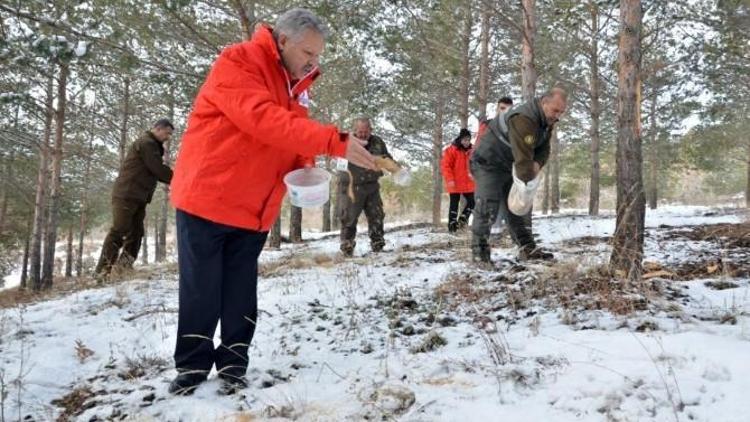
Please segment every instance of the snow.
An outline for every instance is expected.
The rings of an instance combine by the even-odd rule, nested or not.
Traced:
[[[0,372],[6,380],[21,380],[10,387],[5,414],[18,413],[18,385],[22,385],[20,414],[43,420],[58,418],[61,410],[50,402],[84,385],[96,393],[96,405],[72,418],[78,420],[117,418],[174,421],[234,420],[244,414],[259,419],[335,420],[392,419],[414,421],[497,420],[562,421],[640,420],[746,421],[750,406],[744,395],[750,388],[750,365],[746,364],[750,335],[750,278],[731,279],[738,287],[720,290],[708,287],[705,280],[675,281],[673,287],[685,296],[678,312],[672,305],[622,316],[603,310],[568,310],[539,303],[518,310],[505,305],[491,311],[483,308],[471,319],[472,305],[436,301],[435,289],[457,273],[486,277],[494,275],[467,262],[469,239],[419,228],[387,233],[387,252],[376,255],[368,253],[366,233],[359,237],[355,259],[294,267],[294,258],[335,255],[339,239],[326,238],[261,254],[264,271],[281,262],[280,271],[261,277],[259,286],[260,314],[258,327],[250,351],[249,387],[238,396],[217,396],[218,383],[213,376],[190,397],[172,397],[165,390],[174,373],[171,359],[176,333],[177,277],[167,266],[151,266],[150,277],[107,287],[79,291],[62,298],[0,311]],[[663,225],[674,227],[748,221],[739,212],[696,207],[668,207],[647,214],[646,260],[676,262],[714,251],[709,243],[670,240],[662,235]],[[586,236],[610,236],[614,228],[613,215],[595,218],[567,215],[535,218],[534,226],[544,244],[559,253],[560,261],[606,258],[606,245],[573,246],[569,241]],[[446,345],[423,353],[411,352],[433,331],[446,340]],[[142,377],[120,377],[128,368],[127,359],[144,362],[151,358],[158,363],[146,365]],[[77,340],[94,354],[80,360],[75,349]],[[511,248],[494,248],[493,258],[511,258]],[[505,303],[508,290],[504,287],[491,299]],[[426,314],[434,314],[436,322],[424,322]],[[735,323],[722,323],[726,315],[734,318]],[[641,333],[640,326],[657,327]],[[416,401],[408,406],[410,392]],[[501,281],[484,287],[502,286]]]

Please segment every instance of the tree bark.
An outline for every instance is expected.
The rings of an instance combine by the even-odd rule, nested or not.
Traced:
[[[333,204],[331,228],[332,231],[339,231],[341,223],[339,216],[340,205],[341,197],[338,190],[339,178],[338,171],[335,171],[332,180]]]
[[[94,154],[93,139],[94,139],[93,135],[89,134],[89,140],[88,151],[85,160],[83,187],[81,194],[81,206],[79,224],[77,261],[76,266],[76,272],[78,277],[83,276],[83,259],[85,234],[87,229],[88,205],[88,195],[90,180],[91,162]]]
[[[433,225],[437,227],[441,226],[441,216],[442,182],[440,164],[442,154],[443,134],[443,125],[445,102],[445,93],[439,92],[436,96],[435,119],[433,130],[432,167],[433,179],[433,197],[432,220]]]
[[[323,205],[322,210],[322,231],[325,232],[331,231],[331,201],[333,194],[335,185],[331,183],[329,193],[329,200]],[[326,169],[331,172],[331,162],[330,157],[326,157]]]
[[[591,68],[590,81],[591,100],[589,108],[591,123],[590,130],[591,146],[590,150],[591,154],[591,172],[589,206],[589,215],[594,216],[599,215],[600,187],[600,117],[601,113],[600,96],[600,90],[599,51],[598,47],[599,17],[599,10],[597,1],[590,1],[591,25],[592,34],[591,39],[591,49],[590,64]]]
[[[522,97],[525,102],[531,101],[535,95],[536,90],[537,72],[534,64],[536,28],[536,19],[535,6],[536,0],[522,0],[523,12],[522,56]]]
[[[279,249],[281,245],[281,216],[279,216],[273,226],[269,234],[268,247],[272,248]]]
[[[617,216],[610,265],[611,273],[615,276],[633,282],[640,280],[642,273],[642,266],[644,231],[645,201],[642,176],[641,125],[641,81],[640,77],[641,59],[641,35],[642,13],[640,0],[620,0],[620,25],[617,111],[618,139],[616,156],[617,174]]]
[[[747,178],[745,196],[745,202],[746,208],[750,208],[750,140],[748,140],[747,145],[748,156],[747,167]]]
[[[155,262],[163,262],[166,258],[167,254],[166,245],[166,237],[168,229],[168,218],[171,208],[169,202],[169,196],[170,190],[168,184],[161,184],[164,195],[161,204],[158,221],[155,226],[158,231],[158,237],[155,237]],[[169,89],[170,94],[168,98],[169,103],[168,118],[174,125],[175,113],[175,92],[172,85]],[[171,166],[171,152],[173,148],[172,144],[176,142],[177,134],[174,134],[172,138],[164,144],[165,151],[164,156],[164,161],[166,165]]]
[[[489,51],[490,29],[490,10],[486,7],[481,7],[481,14],[480,52],[479,78],[477,99],[480,121],[487,119],[487,108],[489,93],[489,76],[490,70]]]
[[[129,77],[126,77],[124,81],[123,104],[123,112],[121,121],[119,151],[119,162],[121,166],[125,159],[126,150],[128,133],[128,123],[130,112],[130,86],[131,82]]]
[[[73,262],[74,258],[73,245],[73,227],[71,224],[68,228],[68,232],[67,245],[66,256],[65,277],[70,278],[73,274]]]
[[[24,247],[24,251],[22,263],[22,268],[20,282],[20,289],[27,289],[28,277],[28,272],[30,249],[30,245],[32,236],[33,218],[27,223],[26,238]]]
[[[290,230],[289,234],[290,242],[295,243],[302,243],[302,209],[298,207],[292,206],[290,208]]]
[[[550,159],[551,163],[550,174],[550,209],[552,214],[558,214],[560,209],[560,188],[559,184],[560,176],[560,145],[556,130],[554,128],[550,142],[551,144]]]
[[[231,2],[237,13],[240,22],[242,33],[245,39],[250,39],[254,31],[254,24],[255,18],[254,13],[255,3],[253,2],[250,3],[249,12],[244,6],[242,0],[232,0]]]
[[[13,156],[11,152],[10,157],[1,161],[0,162],[4,161],[4,178],[2,182],[0,182],[0,236],[4,231],[8,206],[7,184],[11,183],[12,177],[12,166]]]
[[[148,241],[148,234],[149,226],[148,219],[149,215],[147,214],[144,220],[143,224],[144,226],[141,249],[141,261],[143,265],[148,265],[149,261],[148,254],[149,256]]]
[[[543,170],[544,174],[544,181],[542,195],[542,214],[546,216],[549,212],[549,210],[550,200],[549,202],[550,194],[550,176],[548,169],[550,169],[546,168]]]
[[[59,210],[61,201],[63,149],[65,119],[67,103],[67,81],[69,74],[69,64],[61,60],[59,64],[60,72],[58,83],[57,106],[55,113],[56,126],[54,147],[52,151],[52,172],[51,179],[49,211],[44,252],[44,260],[42,270],[41,288],[48,289],[52,286],[54,274],[55,253],[59,220]]]
[[[50,143],[52,128],[52,122],[54,115],[53,103],[54,99],[54,79],[53,74],[54,68],[52,68],[48,78],[46,90],[47,94],[45,102],[45,126],[43,138],[40,149],[39,167],[37,177],[37,184],[35,198],[34,215],[29,256],[29,281],[28,286],[35,290],[41,289],[42,245],[43,233],[45,233],[47,200],[49,176],[49,165]]]
[[[649,150],[649,160],[648,189],[647,193],[648,205],[650,209],[656,209],[658,202],[659,159],[659,142],[657,118],[658,100],[658,93],[654,86],[654,94],[651,102],[649,115],[651,144]]]
[[[469,108],[469,90],[471,74],[470,73],[470,46],[472,26],[472,17],[471,12],[472,2],[468,0],[464,2],[464,25],[461,37],[461,75],[459,83],[459,121],[462,128],[468,128]]]

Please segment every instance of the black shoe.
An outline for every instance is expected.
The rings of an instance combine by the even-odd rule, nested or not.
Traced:
[[[532,246],[523,246],[519,251],[519,255],[518,257],[520,261],[537,260],[541,260],[550,261],[554,259],[554,255],[551,253],[544,250],[540,247]]]
[[[218,393],[221,395],[232,395],[242,390],[246,389],[249,385],[247,381],[244,376],[220,375],[221,385],[219,388]]]
[[[459,217],[457,221],[459,231],[460,230],[462,230],[466,228],[468,224],[468,217],[466,217],[462,215],[462,216]]]
[[[486,264],[492,264],[491,256],[491,252],[489,248],[482,248],[478,249],[474,249],[472,255],[473,261],[476,262]]]
[[[449,233],[454,233],[458,231],[459,225],[457,221],[450,221],[448,224],[448,229]]]
[[[168,391],[172,394],[186,396],[193,394],[197,387],[206,380],[206,376],[202,373],[188,372],[180,374],[170,383]]]

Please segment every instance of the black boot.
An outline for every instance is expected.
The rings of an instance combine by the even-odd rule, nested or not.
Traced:
[[[468,223],[468,217],[464,215],[461,215],[458,219],[457,221],[458,229],[461,230],[465,229],[467,227]]]
[[[472,248],[472,257],[474,262],[486,264],[492,264],[491,255],[491,251],[489,247],[482,247],[478,248]]]
[[[193,394],[197,387],[206,380],[206,374],[190,372],[184,372],[186,373],[181,373],[170,383],[168,391],[172,394],[185,396]]]
[[[448,229],[449,233],[456,233],[459,227],[458,222],[454,220],[448,222]]]
[[[554,259],[554,255],[551,253],[544,250],[540,247],[533,245],[525,245],[520,248],[518,257],[520,261],[537,260],[544,260],[549,261]]]
[[[232,395],[236,393],[241,390],[248,388],[248,383],[245,377],[241,377],[229,375],[218,375],[221,381],[221,385],[218,391],[219,395]]]

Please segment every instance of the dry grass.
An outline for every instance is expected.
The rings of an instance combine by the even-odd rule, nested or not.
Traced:
[[[264,277],[277,277],[285,275],[294,270],[314,268],[333,268],[340,260],[337,255],[322,253],[307,253],[305,254],[298,254],[281,258],[268,263],[264,263],[259,266],[259,276]]]
[[[103,283],[98,283],[92,276],[87,276],[68,278],[61,277],[55,278],[50,289],[37,292],[30,289],[22,289],[18,287],[7,289],[0,291],[0,309],[12,308],[21,304],[28,304],[61,298],[75,292],[88,289],[103,288],[118,285],[124,281],[135,279],[152,279],[157,277],[161,274],[177,273],[177,265],[173,263],[164,265],[141,267],[121,273],[117,276],[111,277]]]
[[[649,301],[660,293],[650,282],[646,281],[636,284],[616,279],[610,275],[606,266],[598,266],[587,268],[579,268],[579,261],[567,261],[548,268],[530,286],[530,294],[533,299],[540,299],[550,301],[559,305],[566,309],[607,310],[615,314],[622,315],[645,309]]]
[[[52,404],[63,409],[57,419],[58,422],[62,422],[70,420],[75,416],[82,414],[86,410],[92,408],[99,403],[95,400],[91,400],[97,395],[87,386],[82,386],[74,389],[69,393],[59,399],[52,400]]]

